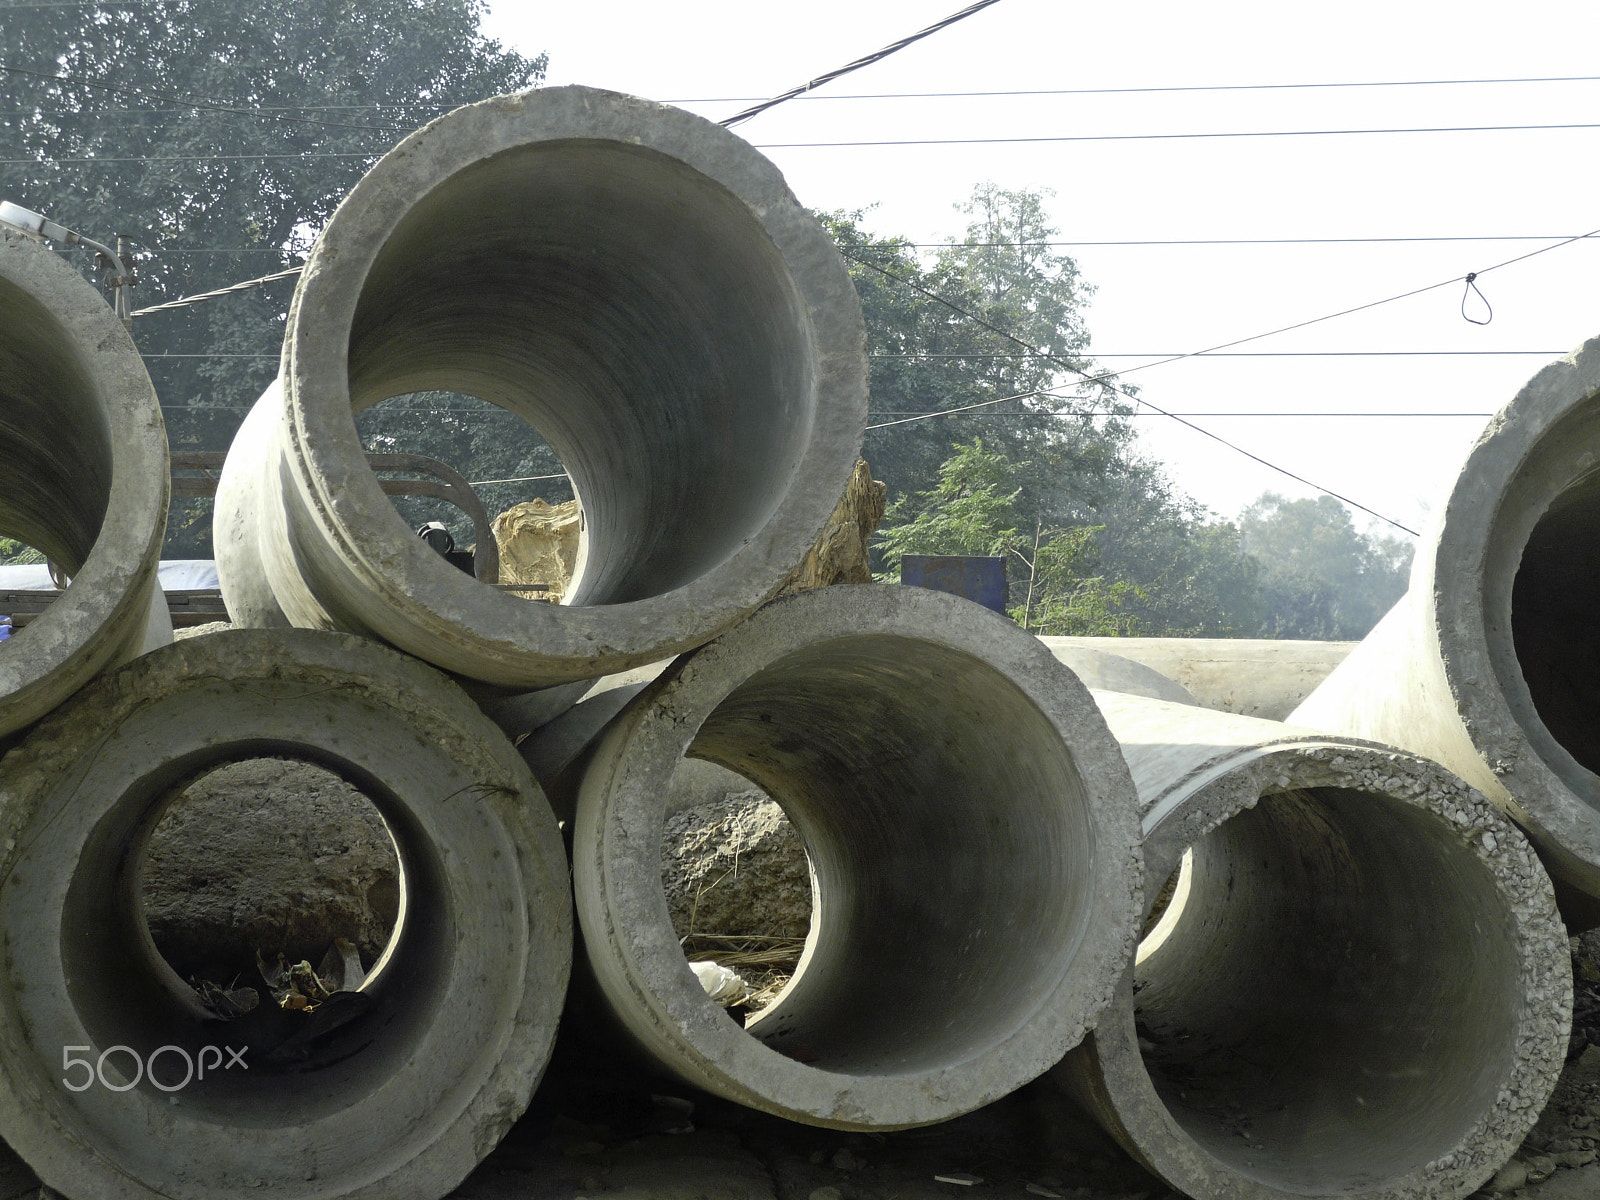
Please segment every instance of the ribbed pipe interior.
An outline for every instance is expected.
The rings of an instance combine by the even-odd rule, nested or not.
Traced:
[[[736,688],[705,721],[687,753],[721,764],[755,782],[781,805],[804,839],[815,873],[815,905],[806,956],[784,995],[750,1027],[754,1037],[819,1069],[860,1076],[915,1073],[961,1063],[996,1045],[1029,1020],[1057,986],[1076,951],[1093,904],[1090,869],[1095,851],[1083,783],[1059,734],[1017,686],[993,668],[962,653],[904,636],[862,635],[834,640],[778,660]]]
[[[1581,477],[1555,497],[1537,523],[1522,552],[1512,591],[1511,621],[1516,660],[1540,722],[1559,746],[1587,771],[1600,773],[1600,734],[1593,717],[1600,708],[1600,675],[1591,668],[1600,658],[1600,625],[1595,622],[1593,597],[1600,580],[1600,471]],[[1550,764],[1580,798],[1600,807],[1600,793],[1557,761]]]
[[[111,439],[105,415],[107,400],[96,393],[91,372],[74,341],[42,303],[7,280],[0,278],[0,457],[0,535],[25,542],[74,574],[88,557],[105,519],[112,475]]]
[[[640,600],[680,587],[727,560],[761,529],[782,499],[808,440],[813,398],[809,324],[782,256],[746,205],[726,189],[666,154],[613,142],[575,138],[511,149],[464,168],[415,202],[389,237],[365,280],[351,331],[349,369],[353,412],[398,394],[442,389],[480,396],[528,421],[553,448],[570,476],[586,517],[578,574],[563,603],[594,605]]]
[[[1135,970],[1136,1025],[1146,1068],[1162,1102],[1190,1138],[1237,1173],[1285,1191],[1322,1195],[1354,1191],[1403,1174],[1456,1146],[1495,1100],[1514,1054],[1522,1002],[1515,924],[1487,869],[1447,822],[1398,802],[1348,789],[1321,788],[1268,795],[1194,845],[1189,895],[1174,928]]]

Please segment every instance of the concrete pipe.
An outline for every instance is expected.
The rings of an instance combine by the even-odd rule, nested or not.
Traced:
[[[566,86],[493,99],[454,111],[408,138],[371,169],[334,214],[307,263],[289,315],[281,380],[261,398],[230,452],[217,495],[216,542],[224,599],[239,624],[343,628],[383,639],[463,677],[515,691],[591,677],[660,660],[708,640],[769,598],[801,562],[844,489],[858,455],[865,419],[865,340],[859,304],[841,257],[768,161],[731,132],[679,110],[596,89]],[[569,473],[585,518],[574,578],[560,606],[531,602],[478,583],[448,565],[409,531],[369,470],[351,416],[388,397],[429,388],[471,393],[523,417],[551,444]]]
[[[1358,643],[1267,639],[1062,637],[1045,636],[1040,639],[1061,658],[1063,651],[1099,651],[1124,658],[1156,672],[1177,683],[1202,707],[1271,720],[1284,720],[1355,648]],[[1132,691],[1113,680],[1103,685],[1091,680],[1088,685],[1095,690]],[[1150,690],[1138,693],[1165,698]]]
[[[165,528],[170,483],[165,432],[155,392],[134,344],[97,291],[55,254],[28,238],[0,227],[0,536],[18,539],[46,554],[73,578],[62,597],[5,643],[0,658],[0,738],[37,720],[107,667],[127,660],[146,648],[147,626],[158,640],[172,640],[156,570]]]
[[[1054,658],[1070,669],[1093,692],[1103,691],[1139,695],[1185,705],[1193,705],[1198,702],[1187,689],[1162,673],[1130,658],[1083,644],[1091,639],[1040,637]],[[1092,639],[1099,644],[1113,644],[1118,639]]]
[[[1471,451],[1415,560],[1408,593],[1349,657],[1291,716],[1296,723],[1387,742],[1440,761],[1509,812],[1527,833],[1554,879],[1565,915],[1576,929],[1600,924],[1600,736],[1591,718],[1600,699],[1600,641],[1587,588],[1600,571],[1600,338],[1537,373],[1490,423]]]
[[[1568,950],[1547,877],[1526,841],[1493,805],[1438,765],[1405,753],[1269,722],[1130,696],[1096,693],[1138,785],[1150,881],[1179,873],[1173,899],[1142,943],[1108,1014],[1054,1074],[1136,1158],[1185,1195],[1246,1200],[1360,1196],[1366,1200],[1458,1200],[1484,1182],[1521,1144],[1553,1088],[1567,1047],[1572,998]]]
[[[602,733],[578,789],[573,859],[577,909],[589,963],[614,1014],[647,1054],[681,1079],[719,1095],[808,1124],[847,1129],[887,1129],[939,1122],[997,1099],[1052,1066],[1101,1011],[1133,945],[1141,880],[1131,785],[1120,756],[1086,690],[1031,637],[976,605],[930,590],[859,585],[803,593],[772,603],[710,645],[674,661]],[[687,758],[707,759],[748,779],[780,804],[804,840],[812,866],[814,915],[800,966],[779,998],[743,1028],[710,1001],[687,964],[669,918],[661,877],[663,813],[676,769]]]
[[[453,684],[425,665],[358,637],[317,632],[241,630],[182,640],[103,677],[44,721],[0,765],[0,938],[0,1133],[49,1185],[74,1200],[138,1197],[211,1200],[226,1196],[435,1200],[453,1190],[524,1111],[550,1053],[571,963],[571,912],[564,852],[544,800],[512,746]],[[267,995],[246,1015],[224,1021],[158,956],[142,914],[144,853],[167,798],[221,763],[268,757],[302,759],[340,775],[374,802],[394,839],[404,879],[398,928],[360,991],[338,995],[310,1014],[280,1010]]]

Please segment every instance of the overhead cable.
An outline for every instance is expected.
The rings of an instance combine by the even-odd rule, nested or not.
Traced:
[[[725,127],[731,128],[779,105],[820,87],[833,80],[875,63],[924,38],[993,5],[999,0],[978,0],[966,8],[918,32],[903,38],[875,52],[816,78],[789,91],[761,102],[719,122]]]

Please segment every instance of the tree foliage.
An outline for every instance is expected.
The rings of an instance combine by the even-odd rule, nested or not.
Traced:
[[[7,47],[0,195],[105,243],[125,234],[137,247],[135,309],[274,273],[301,263],[317,231],[371,163],[407,133],[453,106],[534,85],[544,74],[544,58],[528,59],[478,34],[483,0],[170,0],[156,5],[3,7]],[[146,356],[175,448],[224,450],[244,413],[276,373],[292,278],[218,300],[136,319],[135,337]],[[207,552],[208,506],[192,503],[175,505],[167,554]]]
[[[983,183],[963,207],[971,220],[962,240],[942,247],[926,267],[903,239],[871,239],[860,228],[861,214],[832,214],[825,218],[851,264],[870,334],[872,400],[866,453],[876,476],[886,481],[896,499],[886,515],[879,566],[893,573],[901,552],[1006,554],[1013,600],[1025,596],[1031,579],[1037,607],[1024,614],[1030,626],[1061,633],[1248,634],[1256,628],[1255,563],[1243,553],[1235,528],[1212,519],[1139,452],[1127,399],[1091,361],[1082,311],[1092,291],[1071,259],[1049,245],[1059,234],[1045,216],[1045,193],[1007,190]],[[906,418],[984,404],[982,408],[927,419]],[[1029,355],[1023,342],[1047,353]]]
[[[1264,636],[1341,640],[1362,638],[1406,590],[1413,548],[1396,537],[1360,533],[1345,506],[1331,496],[1292,501],[1268,491],[1243,511],[1240,524],[1248,552],[1260,562]]]

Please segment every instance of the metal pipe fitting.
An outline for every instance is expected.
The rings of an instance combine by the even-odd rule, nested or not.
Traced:
[[[1138,785],[1150,880],[1178,876],[1173,900],[1146,935],[1109,1012],[1053,1075],[1142,1163],[1185,1195],[1250,1200],[1361,1196],[1370,1200],[1460,1200],[1488,1179],[1522,1142],[1554,1087],[1567,1048],[1572,998],[1568,949],[1547,876],[1526,841],[1495,806],[1438,765],[1409,754],[1270,722],[1132,696],[1095,693]]]
[[[217,559],[228,610],[240,624],[346,628],[385,640],[461,676],[514,691],[597,676],[657,661],[709,640],[774,594],[803,559],[853,472],[865,421],[865,338],[858,300],[840,255],[768,161],[733,133],[683,111],[593,88],[561,87],[505,96],[455,110],[404,140],[360,181],[327,224],[302,274],[288,320],[281,380],[260,399],[231,451],[217,495]],[[586,520],[573,581],[560,605],[536,604],[473,582],[429,552],[394,512],[368,467],[351,417],[390,396],[429,389],[469,392],[523,417],[550,443],[568,471]]]
[[[6,643],[0,653],[0,738],[42,717],[105,668],[133,657],[145,649],[147,628],[172,640],[156,572],[167,514],[169,483],[165,429],[151,381],[129,336],[94,288],[55,254],[22,234],[0,229],[0,535],[20,539],[58,563],[73,580],[62,596]]]
[[[649,1056],[685,1081],[730,1099],[815,1126],[887,1130],[942,1121],[998,1098],[1047,1070],[1093,1024],[1133,948],[1141,878],[1131,783],[1088,691],[1036,641],[1005,619],[952,596],[921,589],[845,584],[777,600],[709,645],[670,664],[601,733],[578,786],[573,859],[577,908],[589,963],[612,1012]],[[705,759],[747,778],[780,804],[805,841],[813,872],[813,923],[798,970],[778,999],[743,1029],[708,999],[679,948],[661,882],[662,819],[675,770],[687,758]]]

